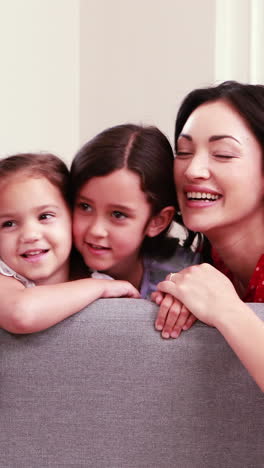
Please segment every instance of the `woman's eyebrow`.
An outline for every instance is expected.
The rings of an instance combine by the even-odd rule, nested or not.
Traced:
[[[181,133],[178,138],[178,139],[182,137],[188,139],[186,140],[192,141],[192,137],[190,135]]]
[[[234,137],[230,135],[225,134],[221,134],[219,135],[212,135],[209,139],[208,141],[210,142],[217,141],[219,140],[228,138],[233,140],[237,142],[239,144],[241,144],[239,140],[238,140]],[[188,139],[186,140],[191,141],[193,140],[191,136],[188,134],[183,134],[183,133],[179,135],[178,139],[182,137]]]
[[[238,140],[234,137],[230,135],[224,134],[222,135],[214,135],[209,138],[209,142],[217,141],[218,140],[223,139],[227,139],[225,138],[231,139],[235,141],[239,144],[241,144],[239,140]]]

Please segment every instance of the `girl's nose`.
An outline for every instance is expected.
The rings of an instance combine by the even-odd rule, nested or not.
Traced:
[[[192,159],[190,160],[188,165],[185,171],[185,176],[189,179],[191,180],[196,179],[208,179],[210,176],[210,171],[208,157],[205,155],[194,155]]]
[[[25,243],[30,243],[38,241],[41,237],[39,226],[35,224],[37,223],[28,222],[23,225],[20,235],[20,240]]]
[[[105,222],[101,219],[100,218],[96,218],[91,224],[88,230],[91,235],[98,238],[99,237],[101,238],[106,236],[107,235],[107,231]]]

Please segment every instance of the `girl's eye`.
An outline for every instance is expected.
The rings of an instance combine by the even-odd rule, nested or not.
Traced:
[[[44,213],[40,215],[39,218],[41,220],[46,220],[50,219],[54,217],[54,214],[48,213]]]
[[[83,211],[88,212],[92,210],[91,204],[90,206],[88,203],[80,202],[77,206]]]
[[[2,223],[2,228],[7,228],[14,227],[15,225],[15,221],[11,220],[7,220],[9,221],[4,221],[6,222]]]
[[[123,219],[127,218],[127,215],[124,213],[116,210],[112,212],[112,216],[117,219]]]

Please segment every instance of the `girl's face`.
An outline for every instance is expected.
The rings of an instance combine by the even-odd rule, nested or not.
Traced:
[[[264,183],[262,161],[262,148],[244,120],[236,110],[227,102],[223,100],[202,104],[190,115],[178,139],[174,173],[179,203],[185,225],[191,230],[203,232],[211,239],[222,239],[232,233],[242,233],[249,229],[263,225],[263,201]]]
[[[31,280],[37,284],[54,284],[68,280],[69,268],[69,257],[71,249],[71,217],[70,212],[59,190],[44,177],[34,178],[24,174],[17,174],[0,183],[0,257],[4,262],[19,274]]]
[[[114,277],[120,279],[133,280],[135,271],[139,271],[139,252],[145,235],[151,234],[151,206],[140,186],[140,177],[135,173],[126,169],[119,169],[105,176],[94,177],[84,184],[79,193],[75,203],[73,219],[73,227],[74,243],[83,257],[85,262],[91,269],[105,272]]]

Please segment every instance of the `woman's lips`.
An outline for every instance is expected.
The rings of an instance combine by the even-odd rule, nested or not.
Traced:
[[[217,191],[213,189],[206,187],[191,185],[189,185],[184,187],[183,191],[184,195],[184,199],[185,205],[189,207],[198,208],[203,207],[201,208],[209,207],[216,204],[218,200],[222,198],[222,195]]]

